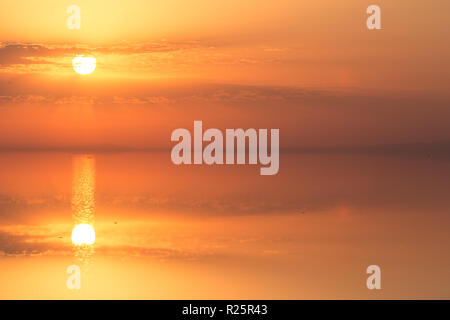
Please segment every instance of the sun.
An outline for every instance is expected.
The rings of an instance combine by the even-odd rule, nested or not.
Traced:
[[[79,74],[84,75],[91,74],[96,68],[96,59],[93,57],[85,57],[82,55],[73,58],[72,63],[74,71],[78,73]]]
[[[72,242],[76,245],[92,245],[95,241],[95,231],[93,227],[91,225],[87,224],[80,224],[75,226],[72,232]]]

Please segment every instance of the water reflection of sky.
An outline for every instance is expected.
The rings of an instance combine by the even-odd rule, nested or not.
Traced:
[[[72,203],[72,215],[75,225],[86,224],[94,226],[95,198],[95,158],[91,155],[78,155],[73,157],[73,169],[72,192],[71,205]],[[74,244],[73,247],[75,258],[84,265],[88,265],[92,256],[94,253],[94,244],[82,244],[80,245]]]
[[[447,157],[421,155],[281,154],[280,174],[272,177],[260,177],[257,166],[173,166],[167,153],[97,154],[93,157],[56,153],[1,153],[0,158],[0,279],[3,288],[0,297],[16,298],[72,298],[74,294],[65,287],[67,266],[75,264],[71,232],[76,223],[94,223],[97,234],[94,252],[79,252],[75,262],[89,261],[89,272],[83,272],[82,289],[76,297],[94,298],[335,298],[448,297],[450,236],[448,232],[450,200],[450,162]],[[383,290],[375,296],[365,288],[365,267],[377,263],[382,267]]]

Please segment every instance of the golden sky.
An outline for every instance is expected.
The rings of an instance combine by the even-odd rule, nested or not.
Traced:
[[[156,298],[160,299],[219,298],[396,298],[449,297],[448,280],[449,249],[448,218],[450,115],[449,0],[380,0],[382,30],[369,31],[366,27],[366,9],[373,1],[359,0],[259,0],[168,0],[164,1],[122,0],[2,0],[0,7],[0,284],[0,298]],[[273,177],[260,177],[257,168],[249,166],[177,167],[170,162],[171,132],[179,127],[192,130],[193,120],[202,120],[205,128],[280,128],[281,172]],[[84,292],[74,293],[65,289],[66,268],[74,259],[70,237],[75,213],[84,212],[95,226],[97,238]],[[364,267],[377,262],[388,270],[383,276],[388,285],[380,295],[366,292]],[[83,77],[72,70],[72,59],[77,55],[93,55],[97,60],[96,71]],[[81,30],[68,30],[66,8],[73,3],[81,7]]]
[[[100,147],[165,148],[171,131],[179,127],[190,127],[194,119],[201,119],[207,127],[241,126],[248,127],[277,127],[283,130],[282,144],[285,148],[358,146],[440,141],[449,139],[448,96],[450,57],[447,41],[450,21],[444,15],[450,10],[448,1],[434,1],[432,5],[425,1],[381,1],[383,30],[369,31],[365,25],[367,1],[276,1],[222,1],[127,1],[126,5],[121,1],[7,1],[2,2],[0,25],[0,145],[4,148],[53,148]],[[73,71],[71,61],[78,54],[93,55],[97,60],[97,69],[90,76],[80,76]],[[66,26],[66,7],[75,3],[81,7],[81,30],[69,30]]]

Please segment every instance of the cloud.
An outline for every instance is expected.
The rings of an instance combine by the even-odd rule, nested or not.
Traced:
[[[41,45],[25,44],[8,44],[0,47],[0,65],[5,66],[16,64],[27,64],[46,63],[42,60],[32,60],[32,58],[42,58],[48,56],[51,52],[51,50]]]
[[[67,149],[105,150],[112,146],[116,149],[161,150],[171,148],[170,133],[177,128],[191,128],[193,120],[202,120],[205,127],[220,128],[279,128],[281,133],[280,147],[284,150],[308,150],[343,149],[390,146],[413,144],[439,143],[450,141],[450,97],[416,92],[376,92],[352,88],[346,89],[324,89],[296,87],[228,84],[161,82],[110,80],[89,83],[74,91],[73,78],[57,80],[41,79],[36,75],[10,76],[0,73],[0,148]]]
[[[172,42],[162,41],[160,42],[137,44],[122,44],[107,46],[92,46],[80,45],[76,46],[64,45],[36,44],[20,43],[0,43],[0,68],[5,66],[16,65],[47,64],[55,63],[49,58],[62,57],[69,55],[80,54],[129,55],[155,53],[164,53],[196,48],[199,47],[199,43],[195,41],[177,42]]]

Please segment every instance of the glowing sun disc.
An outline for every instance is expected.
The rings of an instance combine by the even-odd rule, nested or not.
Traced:
[[[76,245],[82,245],[84,244],[88,245],[92,245],[95,241],[95,231],[93,227],[91,225],[87,224],[80,224],[75,226],[72,232],[72,242]]]
[[[79,74],[84,75],[91,74],[96,68],[96,59],[93,57],[85,57],[81,55],[82,56],[77,56],[73,58],[72,63],[74,71],[78,73]]]

